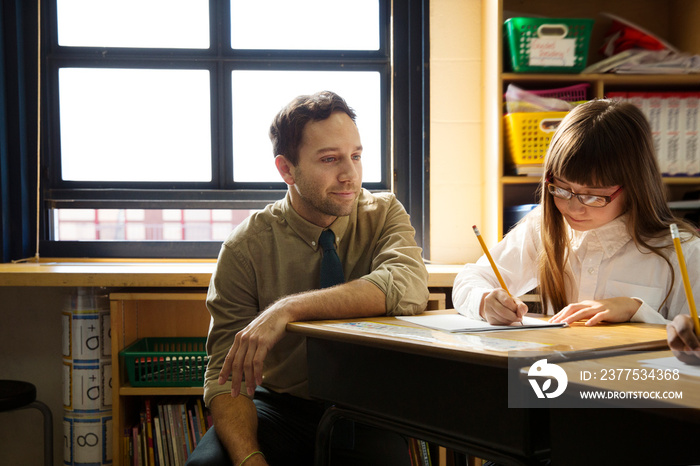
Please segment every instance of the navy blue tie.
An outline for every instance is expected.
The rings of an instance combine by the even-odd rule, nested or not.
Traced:
[[[322,232],[319,239],[319,243],[323,250],[323,255],[321,264],[320,283],[321,288],[331,287],[345,282],[342,266],[341,262],[335,248],[335,234],[329,229]]]
[[[322,232],[319,239],[319,243],[323,250],[323,255],[321,264],[320,281],[320,288],[325,288],[346,282],[344,276],[341,262],[335,247],[335,234],[329,229]],[[343,420],[334,426],[334,434],[332,438],[332,445],[339,448],[354,449],[354,422]]]

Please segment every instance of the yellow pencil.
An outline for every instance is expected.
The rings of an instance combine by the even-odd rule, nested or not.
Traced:
[[[681,246],[679,230],[676,224],[671,224],[670,226],[671,234],[678,259],[686,295],[690,310],[690,314],[693,320],[695,332],[697,336],[700,336],[700,322],[695,304],[686,266]]]
[[[501,286],[508,294],[508,295],[512,297],[511,293],[509,292],[501,275],[498,269],[489,252],[487,247],[480,234],[479,229],[474,224],[473,229],[482,248],[489,261],[494,272]]]

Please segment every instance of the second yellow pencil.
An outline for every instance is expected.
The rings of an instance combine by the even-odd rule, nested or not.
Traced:
[[[686,265],[681,246],[679,230],[676,224],[671,224],[670,226],[671,234],[678,259],[686,295],[690,311],[690,314],[694,323],[695,334],[700,337],[700,322],[694,300]]]

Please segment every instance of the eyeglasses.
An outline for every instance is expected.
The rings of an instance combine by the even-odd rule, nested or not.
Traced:
[[[621,192],[623,188],[621,185],[615,192],[608,196],[593,195],[585,194],[578,194],[564,188],[552,184],[553,180],[551,176],[547,178],[545,183],[548,191],[554,197],[564,200],[569,200],[575,196],[580,203],[586,206],[599,208],[604,207],[613,201]]]

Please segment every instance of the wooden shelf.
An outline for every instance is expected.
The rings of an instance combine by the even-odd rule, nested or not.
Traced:
[[[503,176],[500,181],[505,185],[532,184],[536,184],[540,182],[540,177],[530,176]],[[686,177],[681,176],[677,177],[664,177],[663,180],[666,185],[700,185],[700,177]]]
[[[700,3],[675,0],[664,2],[653,0],[593,0],[575,3],[552,0],[500,0],[496,2],[482,2],[484,35],[484,120],[485,210],[484,231],[495,233],[486,240],[492,243],[502,238],[504,207],[536,202],[535,191],[540,179],[535,176],[517,176],[505,175],[504,126],[503,122],[504,94],[508,84],[514,84],[525,89],[550,89],[582,83],[590,84],[587,98],[604,98],[609,91],[700,91],[700,74],[666,75],[652,75],[536,73],[514,73],[504,69],[504,57],[503,24],[504,18],[515,16],[537,16],[555,18],[593,18],[595,22],[592,30],[588,58],[588,66],[602,59],[598,52],[609,26],[602,12],[606,12],[622,17],[667,40],[681,51],[692,54],[700,54],[700,31],[693,22],[700,12]],[[680,199],[687,192],[700,188],[700,177],[665,177],[664,182],[672,200]]]
[[[110,312],[112,351],[112,381],[114,388],[112,402],[112,418],[114,435],[112,441],[113,460],[115,465],[125,464],[122,453],[122,439],[121,434],[134,416],[139,397],[203,396],[203,387],[134,387],[129,383],[125,368],[119,355],[120,351],[133,342],[143,337],[164,337],[207,336],[210,316],[205,303],[207,293],[191,291],[179,292],[168,291],[139,293],[135,292],[110,294]]]
[[[610,74],[537,74],[515,73],[503,73],[502,78],[504,83],[512,82],[545,84],[550,83],[591,83],[598,82],[605,85],[656,86],[696,86],[700,87],[700,75],[696,74],[674,75],[632,75]]]
[[[189,395],[199,396],[203,396],[203,387],[134,387],[130,385],[122,385],[119,389],[119,396],[147,396],[151,397],[156,396],[191,396]]]
[[[664,177],[664,183],[668,185],[700,185],[700,177]]]
[[[66,260],[47,258],[38,262],[0,263],[0,286],[11,286],[94,287],[125,288],[161,288],[186,289],[193,291],[198,288],[206,290],[216,266],[216,260],[197,260],[185,261],[151,260],[145,261],[124,259],[116,261],[108,260]],[[426,264],[429,274],[428,287],[451,287],[455,277],[461,268],[461,264],[454,265]]]
[[[540,177],[530,176],[505,176],[501,178],[502,184],[536,184],[540,182]]]

